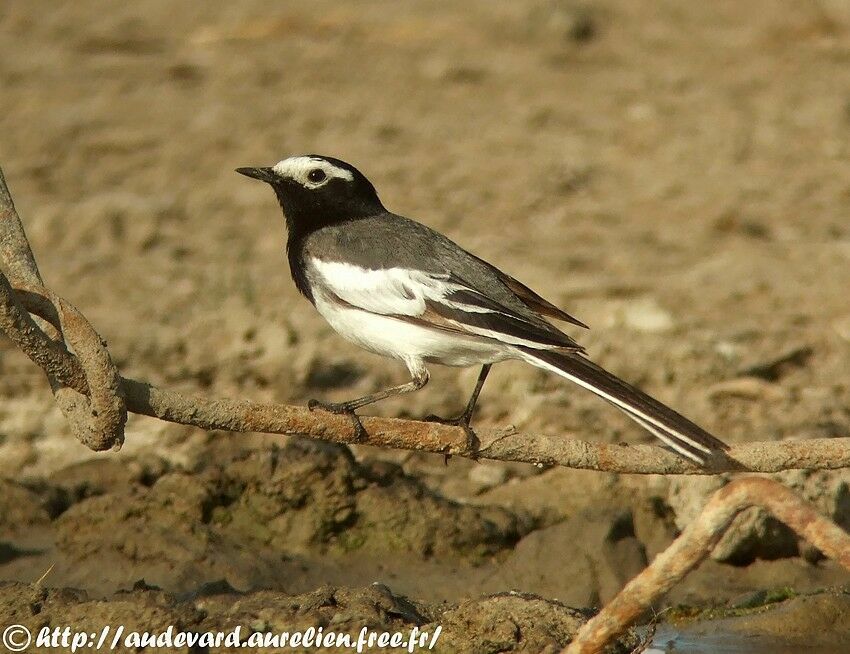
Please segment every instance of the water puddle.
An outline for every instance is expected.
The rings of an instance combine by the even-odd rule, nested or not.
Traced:
[[[799,643],[790,643],[760,635],[750,635],[720,631],[705,632],[703,627],[692,631],[675,629],[668,626],[659,626],[650,646],[645,650],[643,654],[799,654],[804,651],[808,654],[847,654],[847,649],[841,646],[819,647],[806,646],[802,650]]]

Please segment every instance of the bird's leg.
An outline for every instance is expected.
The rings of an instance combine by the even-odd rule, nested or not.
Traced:
[[[350,415],[355,428],[355,438],[359,443],[366,439],[367,434],[358,415],[355,413],[356,409],[387,398],[412,392],[419,390],[427,384],[429,377],[427,370],[423,368],[414,373],[413,379],[409,382],[345,402],[337,403],[324,402],[314,399],[308,400],[308,409],[312,411],[316,409],[321,409],[332,413]]]
[[[480,371],[476,385],[466,407],[461,414],[453,418],[443,418],[439,416],[433,415],[426,416],[425,421],[436,422],[458,426],[464,429],[467,437],[467,451],[473,453],[478,450],[479,443],[478,438],[470,426],[471,421],[478,398],[488,375],[492,364],[485,364]]]

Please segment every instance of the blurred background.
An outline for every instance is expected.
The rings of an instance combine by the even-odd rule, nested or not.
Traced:
[[[505,270],[591,326],[573,333],[599,363],[649,391],[729,442],[850,435],[850,220],[850,5],[840,0],[706,3],[550,0],[441,2],[97,2],[51,3],[8,0],[0,5],[0,160],[47,284],[82,310],[104,337],[123,374],[184,391],[286,403],[349,398],[405,379],[404,369],[344,343],[297,294],[284,257],[285,230],[272,192],[233,173],[237,166],[269,165],[292,154],[319,153],[350,161],[372,179],[388,209],[419,219]],[[584,607],[603,601],[672,539],[723,479],[631,477],[442,458],[359,448],[348,450],[279,437],[213,434],[133,416],[122,452],[94,455],[71,438],[40,371],[4,339],[0,354],[0,579],[34,580],[56,563],[47,583],[107,594],[140,580],[183,593],[222,578],[235,588],[306,592],[324,583],[358,585],[381,579],[396,591],[429,601],[450,602],[515,587]],[[780,582],[797,590],[850,582],[850,578],[768,517],[754,510],[675,599],[688,602],[726,601]],[[541,372],[510,363],[497,366],[482,396],[476,423],[606,442],[650,442],[652,438],[593,396]],[[478,372],[435,368],[426,391],[373,408],[384,415],[411,416],[458,411]],[[850,475],[836,472],[781,475],[841,524],[850,525]]]

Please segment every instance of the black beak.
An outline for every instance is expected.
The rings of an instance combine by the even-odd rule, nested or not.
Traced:
[[[241,174],[264,182],[271,183],[277,178],[272,168],[268,167],[242,167],[235,170]]]

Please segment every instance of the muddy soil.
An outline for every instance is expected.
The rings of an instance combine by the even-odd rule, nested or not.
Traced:
[[[389,209],[416,217],[506,270],[592,327],[570,331],[597,361],[671,404],[728,442],[847,436],[850,431],[850,220],[850,12],[843,2],[583,3],[555,0],[433,2],[202,3],[85,1],[52,5],[10,0],[0,5],[0,159],[47,284],[81,309],[101,332],[123,374],[194,393],[293,403],[353,397],[404,380],[402,368],[343,343],[294,290],[283,255],[284,228],[272,193],[232,172],[237,166],[270,164],[289,154],[319,152],[351,161],[372,179]],[[294,438],[210,433],[131,416],[122,452],[94,455],[72,439],[40,372],[5,340],[0,345],[0,581],[0,623],[55,624],[73,614],[95,627],[124,616],[138,626],[281,628],[304,624],[444,625],[444,651],[535,651],[564,644],[588,610],[608,600],[691,520],[708,495],[728,480],[623,476],[497,463],[334,446]],[[785,640],[832,633],[819,616],[850,624],[850,610],[840,591],[850,576],[762,512],[744,514],[710,559],[658,606],[732,607],[755,594],[789,588],[834,608],[814,610],[798,599],[800,629]],[[651,442],[651,437],[588,393],[518,363],[497,365],[481,397],[476,424],[612,442]],[[414,396],[377,405],[373,412],[393,416],[450,415],[462,407],[477,371],[433,368],[430,386]],[[850,471],[778,475],[850,529]]]

